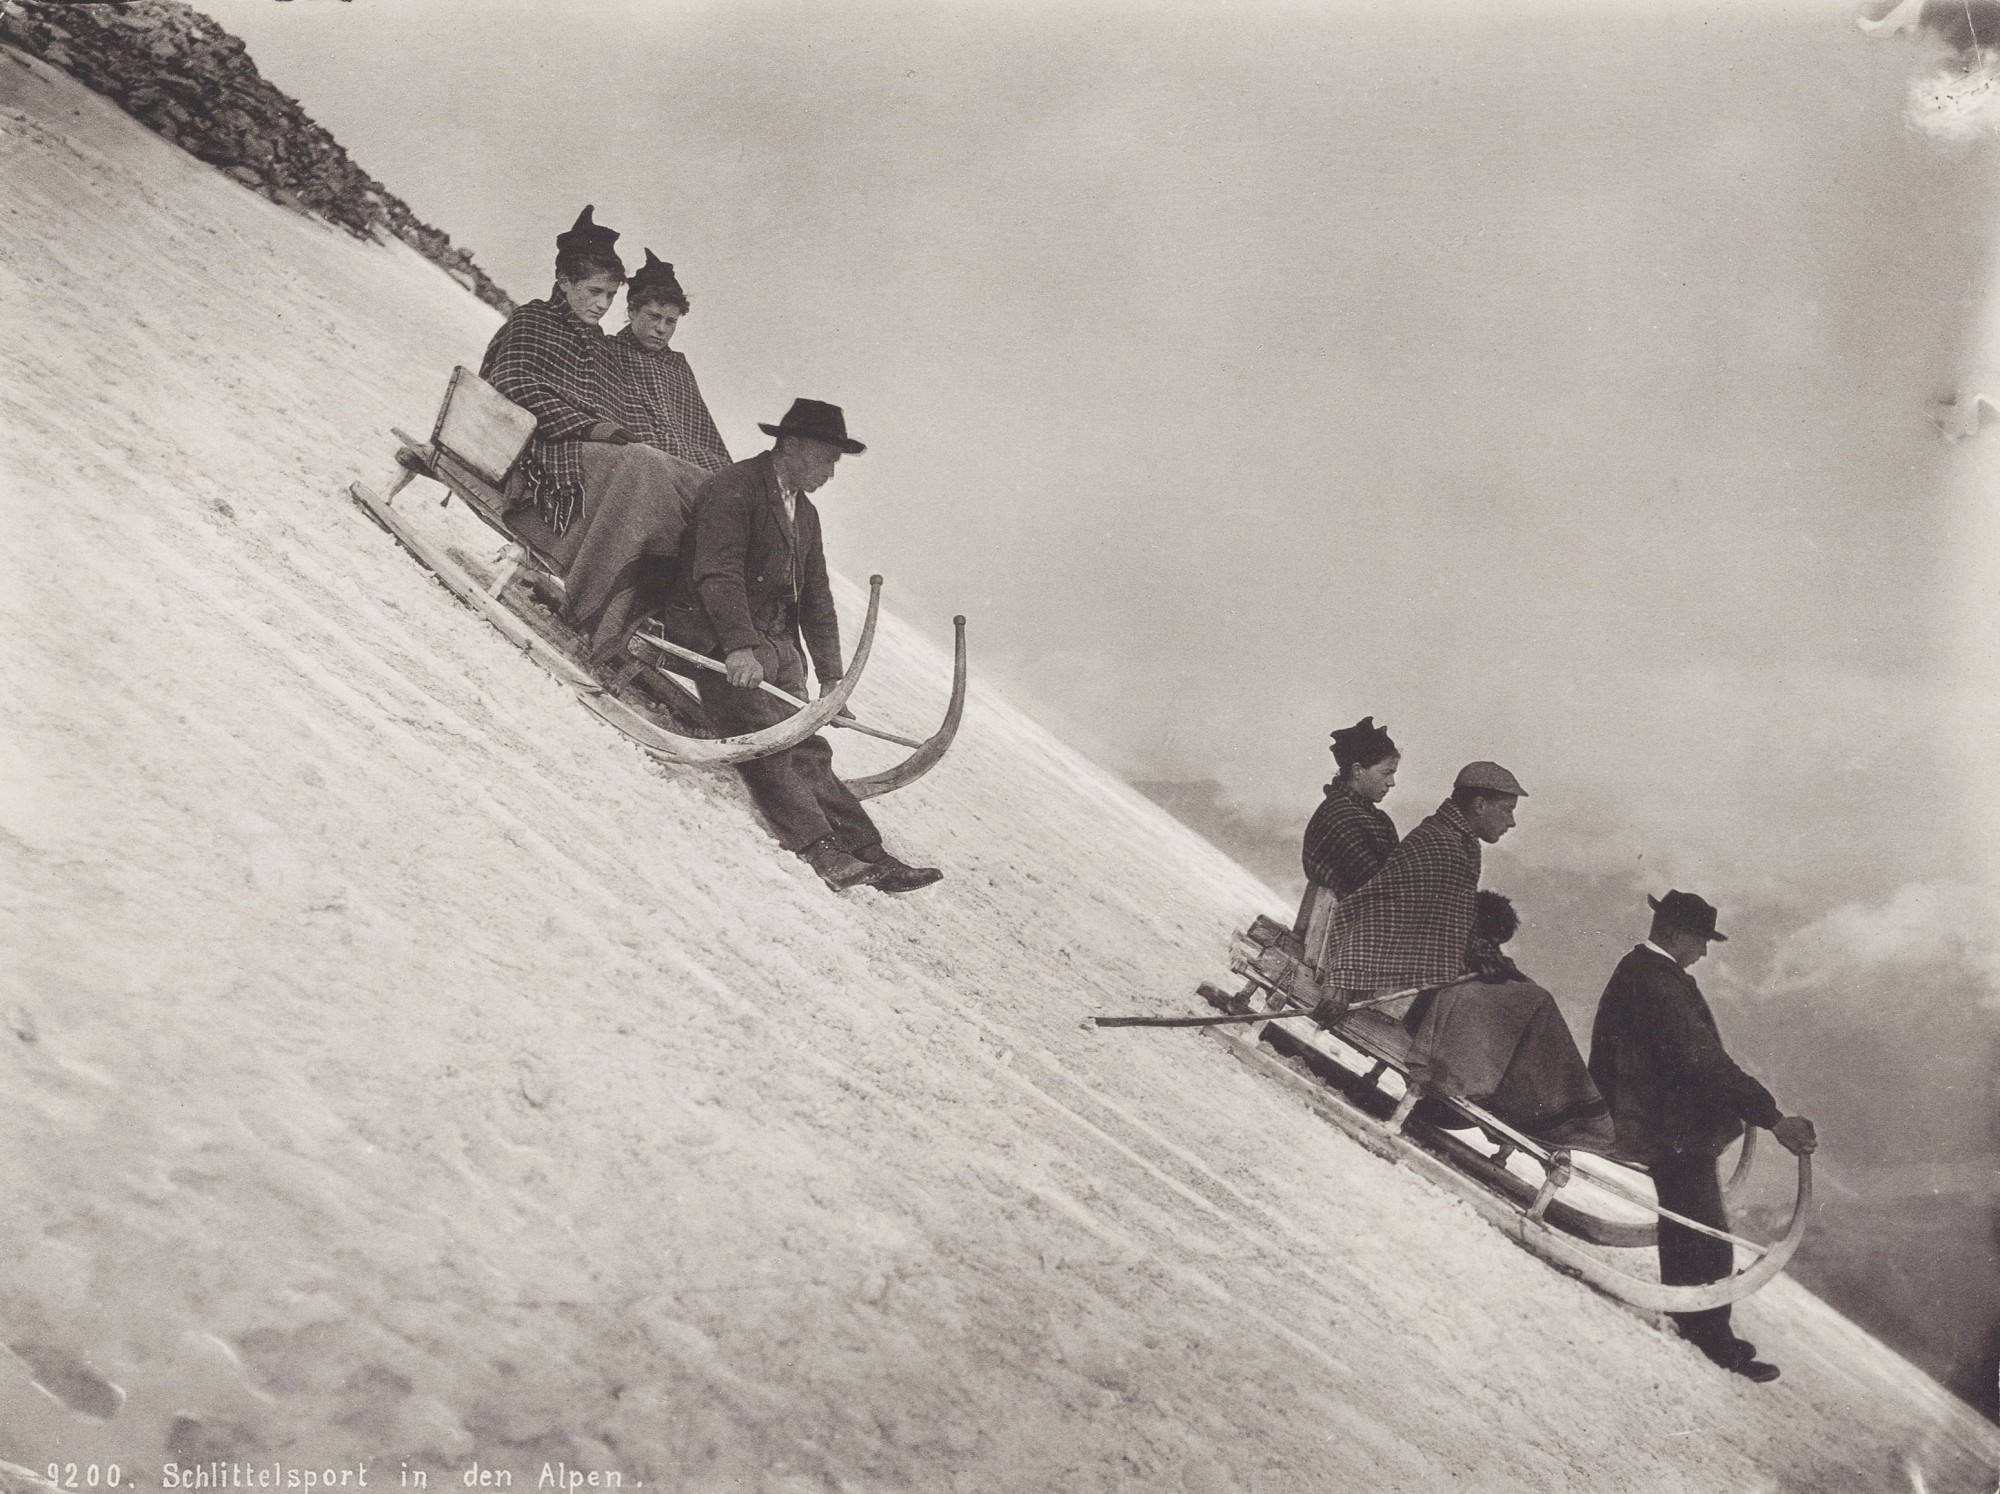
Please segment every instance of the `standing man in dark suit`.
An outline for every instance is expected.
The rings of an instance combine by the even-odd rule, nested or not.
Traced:
[[[727,677],[703,671],[698,680],[701,699],[716,729],[732,736],[784,721],[791,708],[758,688],[765,680],[798,697],[806,692],[805,654],[809,654],[824,695],[844,674],[838,624],[826,570],[819,514],[809,495],[829,481],[841,456],[862,453],[864,445],[848,437],[840,407],[798,398],[780,423],[759,426],[776,440],[773,450],[724,468],[701,485],[694,499],[692,556],[683,586],[673,587],[662,613],[668,635],[684,646],[723,659]],[[738,765],[753,800],[785,847],[801,856],[835,890],[866,884],[888,893],[907,892],[940,880],[940,870],[907,865],[884,849],[879,831],[855,795],[833,772],[831,746],[816,734],[798,746]]]
[[[1717,910],[1700,896],[1674,889],[1659,899],[1647,897],[1654,914],[1648,939],[1624,956],[1602,996],[1593,1029],[1590,1073],[1615,1118],[1619,1154],[1650,1167],[1660,1206],[1721,1231],[1728,1227],[1717,1171],[1717,1157],[1749,1125],[1767,1129],[1795,1155],[1816,1149],[1813,1124],[1804,1117],[1783,1115],[1769,1091],[1737,1065],[1723,1048],[1713,1016],[1688,968],[1706,955],[1710,942],[1727,940],[1716,928]],[[1661,1279],[1666,1284],[1697,1285],[1722,1280],[1734,1269],[1734,1246],[1663,1218],[1657,1226]],[[1732,1334],[1729,1305],[1705,1311],[1674,1315],[1681,1335],[1717,1364],[1760,1383],[1778,1377],[1778,1367],[1756,1360],[1754,1345]]]

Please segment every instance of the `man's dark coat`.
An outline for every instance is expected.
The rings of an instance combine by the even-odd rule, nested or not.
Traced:
[[[1624,957],[1607,985],[1594,1020],[1589,1070],[1613,1114],[1621,1153],[1646,1163],[1667,1154],[1715,1157],[1749,1124],[1769,1129],[1782,1115],[1769,1090],[1742,1070],[1723,1049],[1712,1014],[1693,977],[1673,959],[1641,944]]]
[[[822,685],[844,674],[838,623],[827,577],[819,514],[808,495],[798,494],[794,516],[787,517],[769,451],[714,473],[696,492],[688,568],[662,610],[668,635],[684,646],[719,657],[741,649],[758,650],[768,639],[801,640]],[[767,647],[759,657],[769,675],[776,671]]]

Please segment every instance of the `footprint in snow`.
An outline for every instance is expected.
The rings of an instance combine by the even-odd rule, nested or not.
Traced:
[[[515,1060],[516,1079],[518,1092],[530,1107],[539,1110],[545,1108],[552,1097],[553,1087],[537,1061],[528,1057],[520,1057]]]

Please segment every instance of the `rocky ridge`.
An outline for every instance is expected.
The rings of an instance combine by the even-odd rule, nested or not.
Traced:
[[[56,3],[52,0],[0,0],[0,39],[42,59],[110,99],[151,130],[275,202],[339,226],[361,238],[384,234],[401,239],[502,313],[512,312],[514,301],[447,234],[422,222],[404,203],[354,163],[343,148],[291,98],[262,77],[242,41],[180,0],[121,0],[117,3]]]

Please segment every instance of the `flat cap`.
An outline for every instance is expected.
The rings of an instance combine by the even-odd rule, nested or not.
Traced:
[[[1512,773],[1497,763],[1482,760],[1470,763],[1461,768],[1454,782],[1454,789],[1467,789],[1525,797],[1526,793]]]

